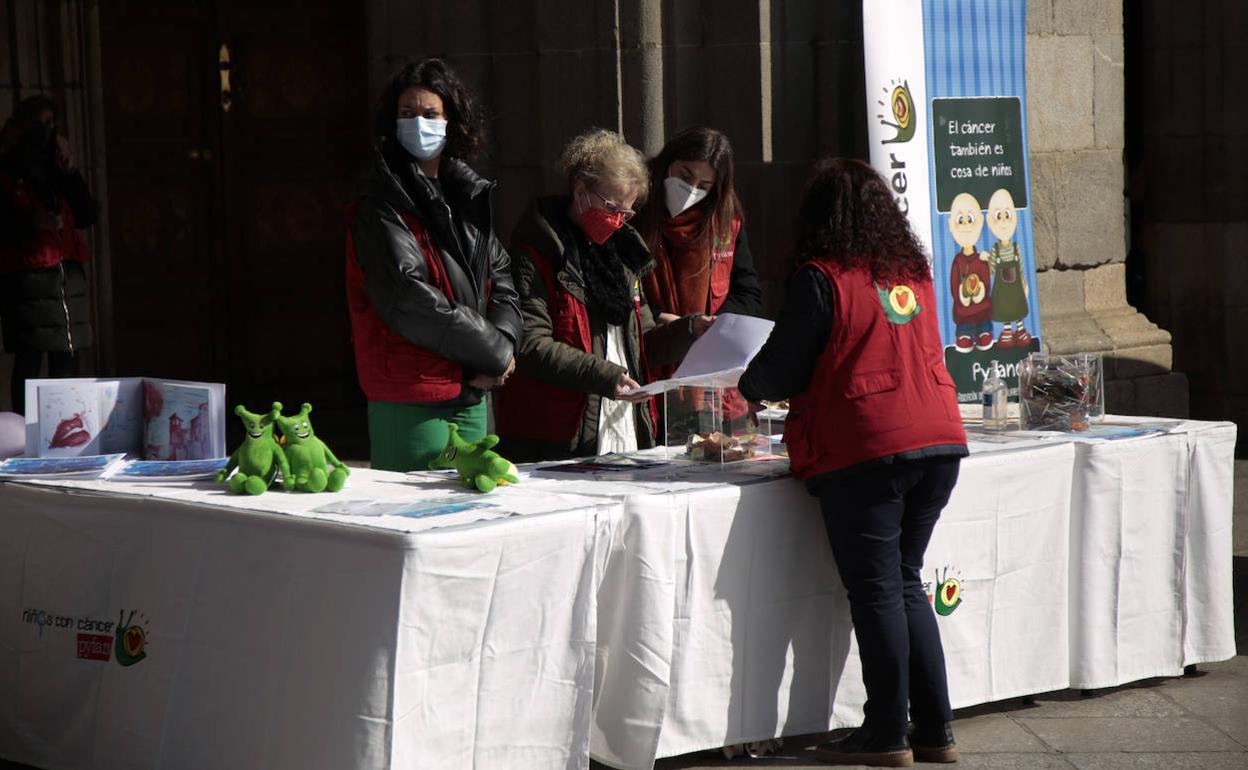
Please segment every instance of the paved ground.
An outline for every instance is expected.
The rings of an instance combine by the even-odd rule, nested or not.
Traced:
[[[1200,676],[1149,680],[1118,688],[1094,691],[1088,697],[1071,690],[1038,696],[1032,706],[1015,699],[956,712],[954,730],[963,754],[961,762],[954,766],[919,764],[915,767],[976,769],[1101,770],[1198,768],[1202,770],[1248,769],[1248,459],[1236,462],[1234,531],[1236,636],[1239,655],[1230,661],[1200,666]],[[708,751],[660,761],[658,770],[701,770],[705,768],[757,767],[824,768],[804,750],[823,735],[787,740],[779,755],[762,759],[738,758],[730,761]]]

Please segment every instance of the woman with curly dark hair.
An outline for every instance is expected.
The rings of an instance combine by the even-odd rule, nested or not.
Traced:
[[[459,435],[470,441],[484,437],[486,427],[484,392],[502,384],[512,372],[522,324],[508,254],[493,231],[491,198],[496,183],[482,178],[467,165],[484,145],[483,118],[473,95],[443,61],[434,59],[406,66],[394,76],[380,98],[375,115],[376,146],[357,182],[356,196],[348,211],[347,288],[359,382],[368,400],[372,467],[391,470],[423,469],[446,445],[449,422],[459,425]]]
[[[864,725],[846,738],[817,747],[816,755],[828,763],[907,767],[915,761],[951,762],[957,760],[940,635],[920,577],[924,551],[957,479],[960,459],[968,454],[953,383],[944,366],[935,310],[935,295],[927,261],[885,181],[864,162],[835,158],[817,164],[799,209],[796,262],[784,308],[770,338],[741,379],[738,389],[751,400],[792,398],[785,434],[792,470],[820,500],[824,522],[841,579],[847,589],[867,694]]]

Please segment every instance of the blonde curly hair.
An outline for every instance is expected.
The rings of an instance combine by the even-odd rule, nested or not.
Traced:
[[[565,174],[570,188],[578,181],[583,181],[591,187],[601,181],[609,181],[637,193],[637,199],[634,206],[644,203],[649,191],[649,175],[644,156],[641,152],[628,144],[620,134],[606,129],[592,129],[573,138],[565,148],[558,162],[558,168]]]

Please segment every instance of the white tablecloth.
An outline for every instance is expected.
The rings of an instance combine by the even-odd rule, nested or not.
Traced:
[[[401,475],[357,470],[340,496],[269,493],[256,498],[223,495],[212,485],[113,485],[103,482],[0,486],[0,757],[47,768],[329,769],[411,767],[586,768],[595,650],[596,595],[616,508],[609,501],[511,488],[489,497],[496,508],[423,519],[307,514],[308,509],[335,499],[440,499],[459,494],[449,482],[418,486]],[[145,631],[144,659],[125,667],[113,646],[117,622],[131,620]]]
[[[1180,674],[1184,666],[1234,657],[1231,527],[1232,523],[1235,429],[1232,424],[1189,423],[1173,434],[1137,440],[1078,444],[1073,492],[1071,539],[1071,687],[1100,688],[1151,677]]]
[[[950,615],[938,617],[947,660],[951,700],[958,707],[1069,687],[1111,686],[1155,675],[1178,675],[1187,664],[1224,659],[1235,655],[1231,607],[1231,519],[1234,425],[1187,422],[1167,434],[1112,441],[1043,436],[1001,452],[984,443],[963,464],[958,486],[933,535],[923,573],[934,587],[949,576],[961,581],[963,601]],[[807,733],[860,723],[864,696],[845,597],[832,561],[816,503],[798,482],[784,477],[737,486],[688,484],[669,489],[601,481],[597,491],[620,498],[625,508],[599,598],[600,612],[592,751],[594,758],[619,768],[650,768],[655,758],[782,735]]]
[[[461,495],[449,481],[357,470],[341,495],[228,496],[212,485],[0,484],[0,737],[0,758],[54,768],[585,768],[590,754],[620,768],[649,768],[659,756],[858,723],[864,698],[848,612],[814,498],[766,464],[746,463],[729,469],[680,467],[593,476],[544,473],[485,497]],[[1163,435],[1115,441],[1038,438],[999,451],[977,442],[929,547],[924,575],[934,590],[946,577],[961,581],[962,603],[938,620],[944,645],[955,707],[1069,687],[1109,686],[1234,656],[1230,539],[1234,425],[1188,422]],[[332,499],[439,500],[462,496],[494,506],[429,518],[312,512]],[[120,619],[144,629],[146,658],[126,667],[109,645]]]

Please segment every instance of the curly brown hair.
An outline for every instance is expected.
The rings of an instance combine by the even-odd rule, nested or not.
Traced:
[[[808,179],[802,201],[799,206],[794,267],[811,260],[825,261],[845,268],[863,268],[869,270],[875,280],[922,280],[931,278],[928,260],[896,202],[886,181],[868,164],[858,159],[830,158],[819,161]]]
[[[635,192],[637,196],[634,205],[644,203],[649,193],[649,176],[642,153],[627,143],[619,133],[605,129],[595,128],[586,131],[573,138],[564,149],[558,163],[559,170],[566,175],[570,191],[577,181],[582,181],[591,187],[603,180],[608,180]]]
[[[378,100],[374,113],[374,132],[379,144],[394,143],[399,99],[408,88],[419,87],[430,91],[442,99],[448,124],[445,153],[448,157],[469,160],[476,158],[485,145],[484,114],[476,97],[446,62],[434,57],[418,63],[409,63],[392,77]]]

